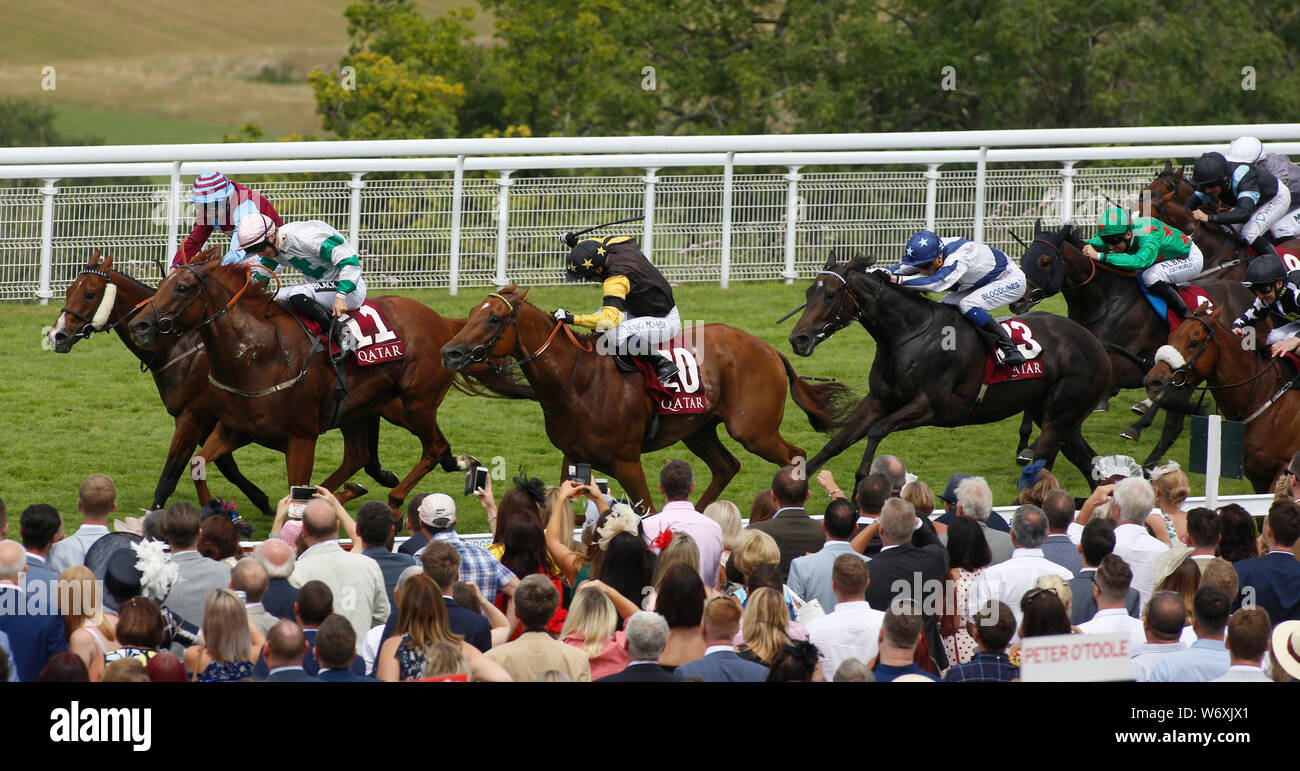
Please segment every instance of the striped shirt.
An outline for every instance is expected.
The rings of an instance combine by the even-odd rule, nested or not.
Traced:
[[[273,271],[284,265],[292,266],[312,282],[337,281],[339,294],[351,293],[356,287],[356,282],[361,276],[361,266],[356,250],[337,230],[325,222],[316,220],[289,223],[280,228],[276,237],[276,257],[262,256],[259,261],[263,268]]]

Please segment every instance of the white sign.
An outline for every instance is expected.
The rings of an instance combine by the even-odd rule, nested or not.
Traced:
[[[1032,637],[1021,641],[1021,680],[1027,682],[1071,682],[1132,680],[1128,634],[1087,634]]]

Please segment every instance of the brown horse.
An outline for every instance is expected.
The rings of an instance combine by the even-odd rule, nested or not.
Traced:
[[[1262,358],[1249,344],[1250,338],[1238,338],[1224,321],[1222,305],[1211,311],[1197,313],[1170,336],[1168,344],[1157,352],[1157,362],[1144,379],[1147,393],[1157,403],[1173,392],[1191,390],[1201,381],[1207,382],[1219,409],[1227,419],[1246,422],[1244,473],[1257,493],[1268,492],[1274,480],[1300,445],[1300,391],[1283,390],[1284,376],[1280,361]],[[1269,327],[1265,324],[1254,330],[1261,342]]]
[[[160,338],[150,349],[134,344],[124,323],[138,305],[154,295],[154,289],[112,268],[112,254],[102,259],[97,249],[66,291],[64,308],[47,334],[52,351],[68,354],[77,341],[90,338],[95,332],[113,330],[140,361],[142,370],[150,370],[166,410],[174,418],[175,426],[164,467],[156,487],[151,509],[163,508],[196,447],[215,427],[217,420],[208,398],[208,361],[198,332]],[[265,493],[240,472],[231,454],[216,460],[217,469],[266,515],[273,516],[274,509]],[[378,419],[373,424],[372,451],[365,470],[376,481],[390,488],[398,482],[396,475],[381,467],[377,455]],[[400,404],[392,403],[384,411],[395,422],[401,421]]]
[[[247,265],[221,266],[215,249],[209,249],[162,281],[154,297],[129,325],[137,345],[149,345],[160,335],[199,329],[212,367],[208,393],[219,422],[197,454],[210,463],[253,441],[285,452],[289,485],[310,484],[317,438],[330,425],[334,403],[335,374],[325,355],[311,355],[316,348],[291,313],[251,279]],[[423,452],[415,468],[391,490],[387,499],[395,514],[413,486],[439,462],[447,472],[460,469],[436,421],[436,410],[456,376],[440,366],[437,350],[460,326],[413,299],[381,296],[372,300],[405,343],[406,358],[358,368],[347,379],[348,390],[338,422],[344,437],[344,463],[322,483],[332,491],[364,465],[370,457],[368,425],[376,412],[392,399],[400,400],[403,424],[421,440]]]
[[[441,349],[445,367],[457,371],[488,356],[513,356],[541,402],[548,438],[563,453],[565,463],[589,463],[619,481],[627,495],[650,511],[654,507],[641,463],[641,452],[664,448],[681,441],[708,465],[713,478],[696,505],[700,510],[715,500],[741,466],[716,435],[719,423],[749,451],[780,466],[802,463],[803,452],[780,435],[788,384],[797,405],[807,414],[815,430],[829,430],[841,422],[848,389],[833,381],[813,386],[798,377],[786,358],[761,339],[727,325],[705,324],[686,333],[687,340],[695,347],[708,408],[704,414],[665,416],[647,443],[655,407],[639,373],[621,373],[613,357],[596,353],[565,327],[562,337],[555,318],[524,300],[528,290],[511,285],[474,306],[463,330]]]

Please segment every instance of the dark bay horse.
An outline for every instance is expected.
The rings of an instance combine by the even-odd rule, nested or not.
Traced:
[[[325,354],[309,356],[314,347],[290,312],[272,299],[272,295],[251,281],[247,265],[221,266],[218,251],[211,248],[168,276],[129,326],[136,345],[151,345],[161,335],[198,329],[206,348],[213,384],[207,392],[219,421],[197,454],[212,463],[251,441],[285,452],[289,485],[310,485],[317,437],[328,427],[333,411],[335,376]],[[398,297],[378,297],[373,300],[406,345],[406,358],[359,368],[348,377],[348,391],[338,423],[344,438],[344,463],[322,483],[333,491],[371,458],[370,430],[375,414],[391,401],[399,400],[401,423],[421,440],[423,451],[417,466],[389,492],[388,501],[396,514],[412,487],[438,463],[449,472],[460,468],[437,424],[436,411],[455,376],[440,366],[437,350],[459,327],[416,300]],[[200,480],[200,498],[207,492]]]
[[[631,499],[653,511],[653,503],[640,460],[642,453],[682,442],[708,465],[713,478],[696,505],[700,510],[715,500],[741,466],[719,439],[716,428],[722,423],[730,435],[751,452],[779,466],[795,464],[804,457],[801,449],[785,441],[780,432],[788,387],[816,430],[829,430],[839,423],[849,389],[835,382],[812,385],[797,376],[787,359],[761,339],[721,323],[702,325],[686,332],[687,341],[695,347],[708,407],[702,414],[663,416],[651,441],[645,445],[655,408],[639,373],[621,373],[612,357],[595,352],[565,327],[563,335],[552,316],[524,300],[528,290],[511,285],[474,306],[463,330],[441,348],[445,367],[458,370],[486,357],[514,357],[541,401],[548,439],[563,453],[565,463],[588,463],[617,479]]]
[[[833,254],[806,292],[807,306],[789,338],[794,353],[809,357],[817,344],[857,320],[877,342],[876,355],[869,374],[870,390],[846,424],[808,464],[811,472],[864,437],[869,440],[856,479],[866,476],[879,443],[891,432],[923,426],[959,426],[991,423],[1025,411],[1042,429],[1035,456],[1046,460],[1049,469],[1059,450],[1090,480],[1093,451],[1081,434],[1081,424],[1111,385],[1110,359],[1096,337],[1074,321],[1053,314],[1032,313],[1020,318],[1041,345],[1042,378],[992,384],[979,400],[989,346],[955,306],[936,303],[895,285],[871,268],[877,260],[860,257],[838,265]]]
[[[1209,312],[1199,312],[1171,335],[1166,346],[1157,352],[1157,361],[1144,380],[1148,395],[1157,402],[1173,393],[1192,390],[1202,381],[1207,382],[1220,411],[1228,420],[1245,421],[1244,473],[1256,493],[1268,492],[1277,475],[1285,468],[1291,456],[1300,446],[1300,392],[1289,390],[1280,393],[1285,377],[1279,361],[1262,357],[1232,333],[1227,309],[1221,306]],[[1256,331],[1261,347],[1269,325],[1263,324]]]
[[[1045,298],[1060,293],[1066,299],[1069,317],[1093,333],[1102,343],[1110,357],[1113,379],[1108,396],[1123,388],[1140,388],[1147,371],[1154,365],[1155,352],[1169,337],[1167,320],[1158,317],[1141,292],[1136,275],[1108,268],[1082,255],[1083,242],[1077,229],[1068,224],[1055,231],[1045,231],[1036,222],[1033,240],[1021,261],[1029,287],[1026,297],[1009,305],[1014,314],[1024,313]],[[1254,300],[1248,288],[1235,281],[1206,280],[1200,283],[1215,304],[1225,307],[1234,317]],[[1149,467],[1158,462],[1180,434],[1189,405],[1166,399],[1167,414],[1162,436],[1143,465]],[[1141,420],[1124,432],[1125,438],[1137,439],[1141,430],[1151,423],[1156,411],[1148,410]],[[1029,426],[1022,425],[1022,442],[1027,440]]]

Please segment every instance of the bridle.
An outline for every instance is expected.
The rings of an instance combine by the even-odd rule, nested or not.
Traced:
[[[841,282],[843,286],[843,292],[841,297],[830,317],[815,337],[816,341],[828,340],[837,332],[843,330],[856,320],[860,320],[861,307],[849,285],[848,279],[836,271],[822,270],[817,273],[818,277],[824,275],[833,277]],[[841,311],[846,298],[853,304],[852,313],[846,315]],[[875,296],[879,296],[879,289]]]
[[[1191,316],[1206,328],[1207,336],[1193,353],[1192,358],[1186,361],[1183,366],[1173,370],[1169,381],[1156,398],[1157,403],[1164,397],[1170,387],[1182,388],[1188,384],[1192,367],[1211,342],[1218,346],[1214,327],[1201,316]],[[1246,404],[1253,403],[1260,378],[1278,365],[1278,359],[1272,358],[1267,366],[1260,367],[1257,363],[1257,372],[1251,377],[1235,383],[1202,386],[1208,391],[1221,390],[1239,387],[1248,384],[1253,384],[1251,392],[1246,400]],[[1290,388],[1289,384],[1284,382],[1280,390],[1263,405],[1241,421],[1249,424],[1280,398]],[[1180,381],[1175,383],[1175,378]]]
[[[1206,265],[1211,265],[1216,262],[1225,249],[1231,246],[1234,252],[1241,246],[1232,236],[1224,231],[1224,240],[1214,254],[1204,261]],[[1172,183],[1169,179],[1165,179],[1162,172],[1152,181],[1162,183],[1168,192],[1168,198],[1172,199],[1177,191],[1177,185]],[[1165,216],[1166,203],[1156,204],[1152,202],[1152,208],[1161,217]],[[1202,275],[1231,267],[1235,263],[1231,262],[1223,265],[1216,266],[1212,269],[1207,269]],[[1203,223],[1195,222],[1196,225],[1204,230]],[[1188,233],[1189,239],[1192,234]]]
[[[542,345],[530,355],[523,343],[518,327],[517,320],[520,305],[497,293],[492,293],[487,297],[501,301],[510,311],[494,336],[487,342],[476,346],[468,352],[469,363],[487,362],[497,375],[533,361],[540,357],[550,346],[562,328],[577,348],[590,353],[593,349],[591,345],[582,345],[567,325],[557,320],[550,334]],[[504,335],[508,328],[514,328],[518,345],[526,356],[502,366],[488,360],[490,353]]]
[[[206,277],[189,265],[180,265],[177,269],[189,271],[198,281],[198,291],[193,293],[180,309],[165,317],[159,317],[156,306],[154,308],[154,324],[158,334],[169,335],[182,333],[176,323],[177,319],[185,315],[195,301],[202,297],[205,309],[209,308],[206,289]],[[214,322],[232,308],[252,283],[252,266],[247,268],[244,286],[239,289],[224,306],[191,329],[199,330]]]
[[[77,278],[83,275],[93,275],[103,277],[106,282],[102,297],[97,305],[93,317],[88,317],[66,306],[61,309],[61,313],[65,313],[83,322],[83,327],[75,336],[82,339],[90,339],[95,333],[109,331],[133,316],[140,306],[138,305],[116,322],[107,325],[107,316],[112,313],[116,300],[116,294],[117,288],[109,272],[86,267],[77,274]]]

